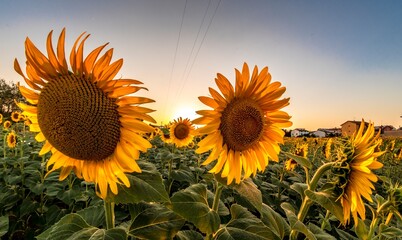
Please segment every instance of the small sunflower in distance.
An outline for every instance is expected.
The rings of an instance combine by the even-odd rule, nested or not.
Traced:
[[[20,112],[16,111],[14,111],[13,113],[12,111],[11,118],[14,122],[19,122],[21,120],[21,116]]]
[[[271,82],[271,77],[266,66],[258,73],[258,67],[254,67],[251,77],[248,66],[245,62],[241,73],[235,68],[236,76],[235,88],[223,75],[218,73],[215,81],[221,93],[212,88],[208,88],[212,97],[200,96],[199,100],[213,110],[201,110],[196,112],[203,117],[194,120],[193,124],[205,125],[197,130],[200,135],[207,134],[205,138],[198,143],[197,153],[202,153],[212,150],[207,159],[202,163],[206,165],[217,160],[210,172],[218,174],[227,179],[227,184],[231,184],[235,179],[235,183],[240,183],[241,179],[250,177],[260,171],[264,171],[270,159],[278,161],[278,154],[280,150],[279,143],[283,143],[284,132],[282,128],[291,126],[290,117],[287,113],[279,110],[289,104],[289,98],[279,99],[286,90],[279,82]]]
[[[371,171],[380,168],[384,165],[376,159],[383,154],[383,151],[377,151],[377,147],[380,142],[378,141],[379,133],[375,136],[374,135],[375,130],[372,122],[368,125],[367,130],[363,133],[365,126],[364,120],[362,121],[358,131],[353,134],[350,139],[344,140],[341,148],[342,150],[338,152],[338,159],[332,169],[333,173],[339,178],[335,187],[336,195],[343,208],[344,218],[344,225],[349,224],[351,213],[352,215],[356,226],[358,223],[358,214],[363,221],[365,218],[365,206],[362,197],[363,197],[372,203],[371,193],[375,188],[372,182],[376,182],[379,178]]]
[[[3,121],[3,116],[4,115],[0,114],[0,123],[4,122]]]
[[[7,144],[8,147],[11,148],[15,148],[16,146],[17,141],[17,137],[14,131],[12,131],[8,133],[6,138]]]
[[[170,132],[170,136],[172,143],[173,143],[178,147],[184,147],[190,144],[193,140],[195,133],[195,129],[192,123],[189,118],[183,119],[180,117],[171,124],[169,132]]]
[[[295,155],[305,158],[307,158],[308,152],[308,144],[306,143],[300,144],[298,143],[295,150]],[[285,170],[289,171],[293,171],[296,167],[297,166],[297,162],[293,159],[288,159],[285,163]]]
[[[8,130],[11,126],[12,125],[10,121],[8,120],[4,122],[3,125],[4,130]]]
[[[52,42],[52,30],[48,35],[46,44],[48,57],[38,50],[28,37],[25,42],[26,56],[26,68],[27,76],[24,75],[17,60],[13,63],[15,70],[22,76],[29,87],[20,86],[21,93],[31,105],[19,103],[24,115],[28,116],[31,121],[30,130],[38,133],[35,138],[40,142],[45,142],[40,155],[51,151],[52,155],[47,164],[48,174],[60,168],[60,180],[64,180],[72,170],[79,177],[88,182],[94,182],[99,197],[106,198],[109,190],[114,194],[118,194],[117,184],[123,184],[130,188],[130,183],[125,173],[142,172],[136,161],[139,157],[139,151],[145,151],[153,146],[141,135],[145,132],[152,132],[153,128],[142,120],[156,122],[153,118],[147,114],[154,111],[138,105],[146,103],[155,102],[151,99],[130,95],[144,88],[139,86],[142,82],[132,79],[113,79],[123,65],[123,58],[111,63],[113,53],[113,49],[107,50],[103,55],[99,55],[107,44],[101,46],[92,51],[84,58],[84,43],[90,35],[81,34],[75,42],[70,54],[70,70],[65,57],[65,28],[58,38],[57,49],[55,53]]]

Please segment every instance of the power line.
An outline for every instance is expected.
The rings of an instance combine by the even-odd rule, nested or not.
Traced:
[[[195,56],[193,60],[187,75],[185,79],[185,81],[182,85],[179,92],[178,96],[180,96],[183,89],[188,79],[195,62],[198,56],[200,50],[203,44],[210,27],[215,16],[221,1],[222,0],[219,0],[217,5],[211,18],[208,25],[203,37],[200,44],[198,48]]]
[[[168,87],[168,90],[164,110],[164,117],[166,114],[167,106],[169,99],[171,84],[172,79],[175,66],[178,49],[181,36],[182,29],[184,20],[185,13],[187,5],[187,0],[185,2],[185,3],[182,15],[180,27],[175,51],[174,56],[172,68],[170,75]]]
[[[196,43],[197,43],[202,27],[204,24],[206,17],[207,14],[211,4],[211,0],[209,0],[207,7],[200,25],[198,29],[198,31],[196,37],[192,46],[192,48],[187,60],[185,68],[183,72],[183,74],[180,81],[180,86],[182,86],[185,84],[182,84],[183,80],[185,80],[185,77],[189,64],[194,51]],[[179,87],[177,92],[176,90],[176,99],[178,99],[179,95],[179,89],[180,91]]]

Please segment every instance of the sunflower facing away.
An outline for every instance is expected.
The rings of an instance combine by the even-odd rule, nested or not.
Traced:
[[[9,148],[15,148],[16,146],[17,141],[17,137],[14,131],[10,131],[12,132],[8,133],[6,138],[7,144]]]
[[[350,213],[352,215],[356,226],[358,222],[358,214],[363,221],[365,218],[365,206],[362,197],[363,197],[372,203],[371,193],[374,188],[373,182],[377,182],[378,177],[371,171],[380,168],[384,165],[376,160],[385,152],[376,151],[377,146],[379,143],[378,139],[379,133],[374,137],[374,127],[372,123],[368,125],[367,130],[363,133],[365,126],[364,120],[362,121],[359,129],[351,137],[343,143],[343,149],[338,155],[337,165],[334,166],[333,171],[339,179],[335,189],[336,189],[338,198],[343,208],[344,216],[344,225],[348,224],[350,220]]]
[[[195,134],[195,130],[193,125],[191,121],[187,118],[183,119],[180,117],[171,124],[169,132],[170,132],[171,142],[175,144],[178,147],[183,147],[189,145],[193,140]]]
[[[301,144],[298,143],[295,150],[295,155],[305,158],[307,158],[308,152],[308,145],[307,143]],[[297,162],[293,159],[288,159],[285,163],[284,168],[285,166],[285,170],[289,171],[293,171],[296,167],[297,166]]]
[[[88,56],[84,58],[84,43],[89,36],[81,34],[76,41],[70,54],[70,70],[65,57],[65,29],[63,29],[58,40],[56,53],[52,43],[52,30],[48,35],[46,47],[48,57],[40,52],[27,37],[25,44],[27,62],[26,69],[27,76],[24,75],[16,59],[14,65],[15,70],[22,76],[29,87],[20,86],[20,91],[31,105],[19,103],[19,107],[23,109],[23,114],[29,117],[32,122],[29,129],[34,132],[38,132],[35,139],[40,142],[46,142],[40,152],[41,156],[51,150],[52,155],[47,164],[48,173],[60,169],[60,180],[65,179],[73,169],[77,176],[88,182],[93,182],[100,197],[105,198],[109,188],[114,195],[118,193],[117,184],[123,184],[129,188],[130,183],[125,173],[136,172],[142,172],[135,160],[139,158],[139,151],[145,151],[152,146],[141,134],[153,131],[152,127],[141,120],[156,122],[147,114],[154,110],[138,106],[142,103],[154,102],[151,99],[129,95],[145,88],[138,86],[142,82],[132,79],[113,79],[120,69],[123,63],[123,58],[111,63],[113,49],[108,49],[100,58],[99,55],[107,44],[101,46],[90,52]]]
[[[218,73],[215,81],[221,93],[212,88],[208,88],[212,97],[200,96],[200,101],[213,109],[196,111],[201,117],[193,121],[194,124],[206,125],[198,129],[199,134],[208,134],[205,138],[199,142],[196,153],[202,153],[212,150],[207,159],[202,163],[206,165],[217,160],[210,172],[216,174],[220,173],[222,177],[227,178],[227,185],[234,181],[239,184],[242,178],[248,178],[251,174],[255,175],[259,171],[263,171],[268,164],[268,158],[278,161],[278,154],[280,150],[279,143],[283,143],[284,132],[282,128],[291,126],[290,117],[287,113],[279,110],[289,104],[289,98],[279,99],[286,90],[279,82],[271,82],[271,77],[266,66],[260,73],[256,66],[250,76],[248,65],[244,62],[242,73],[235,68],[236,76],[235,88],[223,75]]]

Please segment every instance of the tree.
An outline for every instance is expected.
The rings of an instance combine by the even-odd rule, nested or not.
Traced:
[[[12,112],[18,110],[19,110],[19,108],[16,104],[14,100],[18,102],[26,102],[24,98],[22,96],[20,92],[17,84],[13,83],[7,83],[4,79],[0,79],[0,106],[1,106],[0,110],[1,114],[5,117],[9,117]]]

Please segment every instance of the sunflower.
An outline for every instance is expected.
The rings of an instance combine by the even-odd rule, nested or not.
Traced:
[[[210,172],[216,174],[220,173],[222,177],[227,178],[227,185],[234,181],[239,184],[242,178],[248,178],[251,174],[255,175],[259,171],[263,171],[268,164],[269,158],[278,162],[278,154],[280,150],[279,143],[283,143],[284,132],[282,128],[291,126],[290,117],[287,113],[279,110],[289,104],[289,98],[279,99],[286,90],[279,82],[271,82],[271,77],[266,66],[260,73],[256,65],[250,77],[248,65],[244,62],[242,73],[235,68],[236,76],[235,89],[227,78],[218,73],[215,81],[222,94],[210,87],[209,91],[212,97],[200,96],[199,100],[213,110],[201,110],[196,112],[203,117],[194,120],[193,124],[205,125],[197,131],[202,135],[207,135],[198,145],[197,153],[202,153],[212,150],[207,159],[202,163],[206,165],[217,160]]]
[[[297,162],[296,161],[292,159],[288,159],[285,163],[285,166],[284,167],[286,171],[292,171],[296,168],[297,164]]]
[[[4,122],[3,125],[4,130],[6,130],[10,128],[12,124],[10,124],[12,123],[8,120]]]
[[[3,121],[3,116],[4,115],[0,114],[0,123],[4,122]]]
[[[21,113],[17,111],[13,111],[15,112],[12,112],[11,117],[11,119],[15,122],[19,122],[21,119]]]
[[[14,131],[10,131],[12,132],[8,133],[6,138],[7,144],[9,148],[15,148],[16,146],[17,141],[17,137]]]
[[[69,174],[73,170],[78,177],[88,182],[94,182],[99,197],[106,198],[109,188],[113,194],[118,194],[117,184],[123,184],[130,188],[130,183],[125,173],[142,172],[135,160],[139,158],[139,151],[146,151],[152,145],[140,135],[146,132],[150,132],[154,129],[142,120],[156,122],[147,114],[154,110],[138,106],[144,103],[155,102],[151,99],[129,95],[145,88],[136,85],[143,83],[133,79],[113,79],[123,65],[123,58],[111,63],[113,49],[107,50],[102,56],[98,57],[107,44],[101,46],[90,52],[87,58],[83,58],[84,44],[90,34],[81,38],[85,33],[81,34],[76,41],[70,54],[70,69],[65,58],[65,29],[63,29],[58,40],[57,52],[54,51],[52,40],[52,30],[49,34],[46,43],[48,57],[39,51],[28,37],[25,43],[27,63],[26,69],[27,78],[23,73],[17,59],[14,64],[15,71],[22,76],[29,87],[20,86],[20,91],[31,105],[21,103],[17,104],[31,120],[30,131],[37,132],[36,141],[45,142],[40,155],[51,151],[52,155],[47,164],[48,174],[60,168],[59,180],[64,180]]]
[[[328,159],[331,157],[331,152],[332,142],[333,142],[332,138],[329,138],[325,146],[325,152],[324,150],[325,158]]]
[[[304,144],[297,143],[296,149],[294,154],[301,157],[306,158],[307,158],[308,152],[308,144],[306,143],[302,143]],[[297,165],[297,163],[296,161],[292,159],[288,159],[285,163],[285,170],[289,171],[293,171]]]
[[[160,129],[160,134],[161,140],[167,144],[168,144],[172,143],[172,139],[170,135],[170,129],[171,123],[170,123],[166,125]]]
[[[172,143],[173,143],[178,147],[184,147],[190,144],[193,140],[195,134],[195,130],[193,125],[189,118],[183,119],[180,117],[172,123],[172,124],[169,131]]]
[[[333,168],[333,171],[338,178],[338,182],[335,187],[338,198],[343,208],[344,218],[344,225],[349,224],[351,213],[352,215],[356,226],[358,222],[358,214],[363,221],[365,218],[365,207],[362,197],[363,197],[372,203],[371,193],[375,188],[372,182],[376,182],[378,179],[376,175],[371,171],[380,168],[384,165],[376,160],[376,159],[384,153],[376,150],[379,143],[381,142],[377,141],[380,133],[374,136],[374,127],[372,123],[369,124],[364,134],[365,123],[362,121],[359,129],[348,139],[343,142],[342,149],[338,154],[338,159]]]

